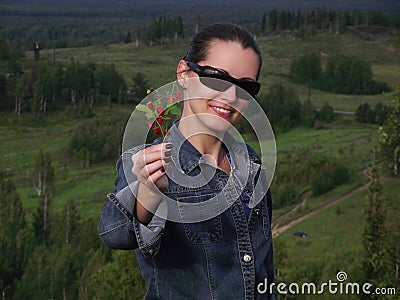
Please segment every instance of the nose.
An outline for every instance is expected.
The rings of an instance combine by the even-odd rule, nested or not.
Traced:
[[[228,89],[221,93],[221,99],[225,101],[227,103],[232,103],[236,101],[237,100],[237,96],[236,87],[233,83]]]

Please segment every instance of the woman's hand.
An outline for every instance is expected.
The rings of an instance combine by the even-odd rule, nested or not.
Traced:
[[[171,157],[172,143],[162,143],[160,144],[150,146],[138,152],[132,156],[133,167],[132,172],[137,178],[139,182],[136,205],[136,216],[141,223],[146,224],[151,220],[153,213],[157,208],[163,196],[162,192],[168,188],[168,180],[165,173],[164,166],[170,163]]]

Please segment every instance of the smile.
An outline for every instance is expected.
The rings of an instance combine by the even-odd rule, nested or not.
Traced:
[[[232,111],[221,107],[215,106],[211,106],[213,109],[224,114],[228,114],[233,112]]]

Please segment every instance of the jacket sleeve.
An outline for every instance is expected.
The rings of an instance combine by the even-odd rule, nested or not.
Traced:
[[[136,149],[136,151],[128,151],[123,153],[119,158],[116,165],[117,175],[114,192],[107,195],[107,199],[103,207],[98,229],[100,236],[105,244],[109,247],[115,249],[134,249],[139,248],[144,254],[155,255],[158,251],[160,244],[160,236],[165,227],[165,220],[155,215],[147,226],[142,224],[134,217],[134,210],[138,185],[138,181],[131,171],[133,166],[132,157],[133,153],[141,149]]]

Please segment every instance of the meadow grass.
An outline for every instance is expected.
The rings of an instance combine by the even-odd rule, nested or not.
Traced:
[[[336,273],[341,270],[346,271],[350,279],[360,279],[361,257],[363,253],[362,241],[362,234],[365,223],[365,210],[368,204],[367,196],[368,192],[364,191],[302,222],[297,224],[278,236],[275,240],[278,240],[277,244],[283,243],[288,251],[288,257],[292,260],[292,264],[289,263],[285,268],[286,276],[290,277],[295,272],[294,268],[303,262],[317,261],[321,262],[323,270],[322,275],[323,280],[335,279]],[[386,209],[387,223],[393,226],[400,216],[399,210],[391,209],[399,205],[399,199],[395,196],[398,191],[398,182],[386,181],[384,189],[385,198],[384,205]],[[300,238],[293,235],[297,231],[304,231],[308,233],[309,238]]]
[[[55,194],[51,203],[53,212],[57,213],[61,213],[64,206],[71,198],[79,208],[80,214],[84,219],[89,218],[99,218],[102,206],[106,199],[106,195],[114,190],[113,180],[116,175],[114,166],[116,165],[110,161],[87,169],[70,168],[66,173],[61,170],[56,171],[56,178]],[[21,186],[17,188],[28,216],[33,213],[38,205],[40,200],[32,186]]]
[[[73,131],[79,122],[87,121],[61,112],[47,113],[41,119],[34,119],[29,115],[13,116],[2,114],[2,125],[0,125],[0,154],[2,158],[1,168],[5,171],[6,176],[12,178],[16,186],[23,205],[27,212],[28,218],[40,203],[40,199],[37,195],[33,185],[32,173],[34,169],[37,157],[41,150],[49,154],[55,171],[56,182],[55,189],[55,194],[52,200],[52,207],[55,212],[60,212],[69,199],[73,199],[79,206],[83,218],[98,217],[107,194],[114,190],[113,182],[116,175],[115,170],[115,161],[108,161],[92,165],[87,168],[79,168],[77,164],[72,163],[67,156],[67,147]],[[95,118],[105,118],[113,115],[122,119],[126,120],[130,112],[127,106],[113,105],[110,109],[103,107],[95,108]]]
[[[321,153],[329,157],[335,158],[344,162],[347,166],[351,166],[351,171],[356,171],[368,165],[369,158],[369,154],[372,148],[378,142],[378,127],[375,125],[357,123],[351,120],[342,120],[340,119],[335,122],[326,125],[325,129],[317,130],[313,128],[296,128],[283,134],[276,134],[276,142],[278,153],[283,153],[294,152],[298,149],[305,148],[309,148],[316,152]]]

